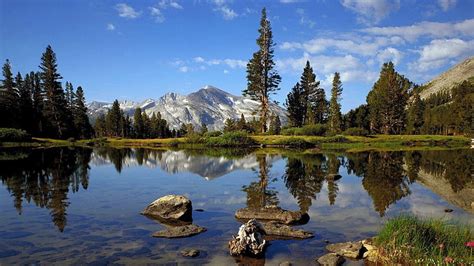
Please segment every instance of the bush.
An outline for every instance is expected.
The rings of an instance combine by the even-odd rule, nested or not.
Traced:
[[[276,142],[277,145],[280,145],[295,148],[309,148],[314,146],[315,145],[301,138],[293,137],[292,138],[282,139]]]
[[[247,133],[242,131],[236,131],[232,132],[228,132],[219,137],[215,137],[207,139],[207,145],[210,146],[231,147],[236,146],[249,146],[256,145],[256,143],[253,139],[249,137]]]
[[[349,128],[344,131],[343,134],[343,135],[356,136],[368,136],[369,134],[369,133],[366,129],[355,127],[351,128]]]
[[[282,135],[295,136],[324,136],[327,130],[327,126],[322,124],[317,124],[313,125],[306,125],[300,128],[294,127],[283,129],[281,133]]]
[[[204,133],[204,135],[203,136],[207,138],[212,137],[218,137],[222,135],[222,132],[220,131],[212,131]]]
[[[351,141],[345,137],[341,135],[335,135],[337,136],[328,137],[323,140],[323,142],[328,143],[347,143]]]
[[[186,138],[186,143],[191,144],[202,144],[206,142],[206,138],[202,137],[202,136],[196,133],[191,133],[193,134],[188,134]]]
[[[20,129],[8,128],[0,128],[0,142],[16,142],[27,141],[31,141],[31,135],[29,134],[25,131]]]
[[[181,142],[179,140],[175,139],[171,140],[168,144],[169,146],[174,147],[178,147]]]

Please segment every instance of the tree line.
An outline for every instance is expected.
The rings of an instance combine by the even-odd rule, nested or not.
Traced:
[[[67,138],[90,138],[93,134],[93,130],[89,122],[85,100],[84,92],[81,86],[75,89],[71,83],[66,82],[64,90],[60,81],[62,78],[58,71],[55,53],[49,45],[41,56],[40,70],[36,72],[32,71],[23,77],[19,71],[14,78],[10,61],[7,59],[2,68],[3,79],[0,89],[0,112],[3,116],[0,120],[0,128],[15,128],[22,129],[35,136],[64,139]]]

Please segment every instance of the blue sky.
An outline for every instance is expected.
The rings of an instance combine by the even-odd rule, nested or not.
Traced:
[[[0,60],[10,59],[15,72],[37,71],[41,54],[50,43],[57,55],[60,72],[64,79],[85,88],[87,100],[111,101],[115,99],[143,100],[149,98],[157,98],[168,92],[187,94],[209,84],[238,95],[246,85],[245,64],[257,48],[255,41],[262,7],[266,7],[273,27],[277,68],[282,77],[281,90],[273,98],[283,104],[289,90],[298,81],[306,59],[310,61],[323,87],[329,91],[333,72],[341,72],[344,90],[342,103],[344,112],[364,102],[367,94],[377,77],[382,63],[391,60],[395,62],[397,70],[416,83],[423,83],[460,61],[474,54],[474,1],[448,0],[419,1],[413,0],[399,1],[379,0],[303,1],[291,0],[257,1],[235,0],[149,0],[145,1],[49,0],[0,0]]]

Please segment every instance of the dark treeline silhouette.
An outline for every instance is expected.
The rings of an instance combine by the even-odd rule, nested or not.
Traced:
[[[75,91],[72,83],[66,82],[65,89],[63,89],[60,81],[62,78],[58,71],[55,53],[49,45],[42,56],[38,72],[33,71],[23,76],[18,72],[14,79],[9,59],[6,61],[2,68],[3,78],[0,89],[0,128],[15,128],[22,129],[35,136],[65,139],[66,138],[89,138],[94,134],[88,118],[85,103],[84,90],[79,86]]]
[[[62,233],[67,223],[68,192],[78,192],[82,186],[85,191],[88,187],[89,181],[89,163],[92,151],[91,149],[79,149],[55,148],[53,149],[42,149],[23,151],[25,152],[14,151],[9,155],[9,151],[4,151],[0,160],[0,178],[3,184],[8,190],[13,197],[14,205],[20,215],[22,212],[23,201],[32,202],[39,207],[49,209],[54,224]],[[5,158],[5,156],[15,156],[18,152],[24,155],[19,159],[12,160]]]
[[[118,100],[115,100],[110,110],[104,115],[99,116],[95,122],[94,126],[96,137],[121,137],[142,139],[145,138],[159,138],[178,137],[186,134],[180,130],[170,130],[169,126],[166,120],[162,118],[160,113],[153,113],[150,118],[145,112],[142,112],[141,108],[136,108],[133,116],[133,120],[121,110]]]

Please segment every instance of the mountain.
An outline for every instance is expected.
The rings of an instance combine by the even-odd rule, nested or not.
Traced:
[[[223,129],[225,120],[229,118],[238,120],[243,113],[247,121],[251,120],[260,107],[258,102],[245,97],[233,95],[215,87],[211,86],[206,86],[195,92],[186,95],[182,95],[175,93],[168,93],[156,100],[152,99],[148,99],[142,102],[124,101],[120,101],[120,108],[132,118],[135,108],[139,107],[150,116],[154,113],[160,112],[163,118],[174,128],[179,128],[182,123],[192,123],[197,129],[204,122],[210,130],[219,130]],[[87,104],[89,116],[94,119],[100,115],[105,113],[111,108],[112,103],[94,101]],[[275,104],[272,103],[270,107],[271,111],[278,115],[283,124],[287,123],[286,110]]]
[[[471,57],[462,62],[443,73],[438,76],[428,83],[423,85],[424,89],[420,92],[420,96],[423,100],[427,98],[432,94],[444,91],[450,90],[457,84],[469,79],[474,79],[474,57]]]

